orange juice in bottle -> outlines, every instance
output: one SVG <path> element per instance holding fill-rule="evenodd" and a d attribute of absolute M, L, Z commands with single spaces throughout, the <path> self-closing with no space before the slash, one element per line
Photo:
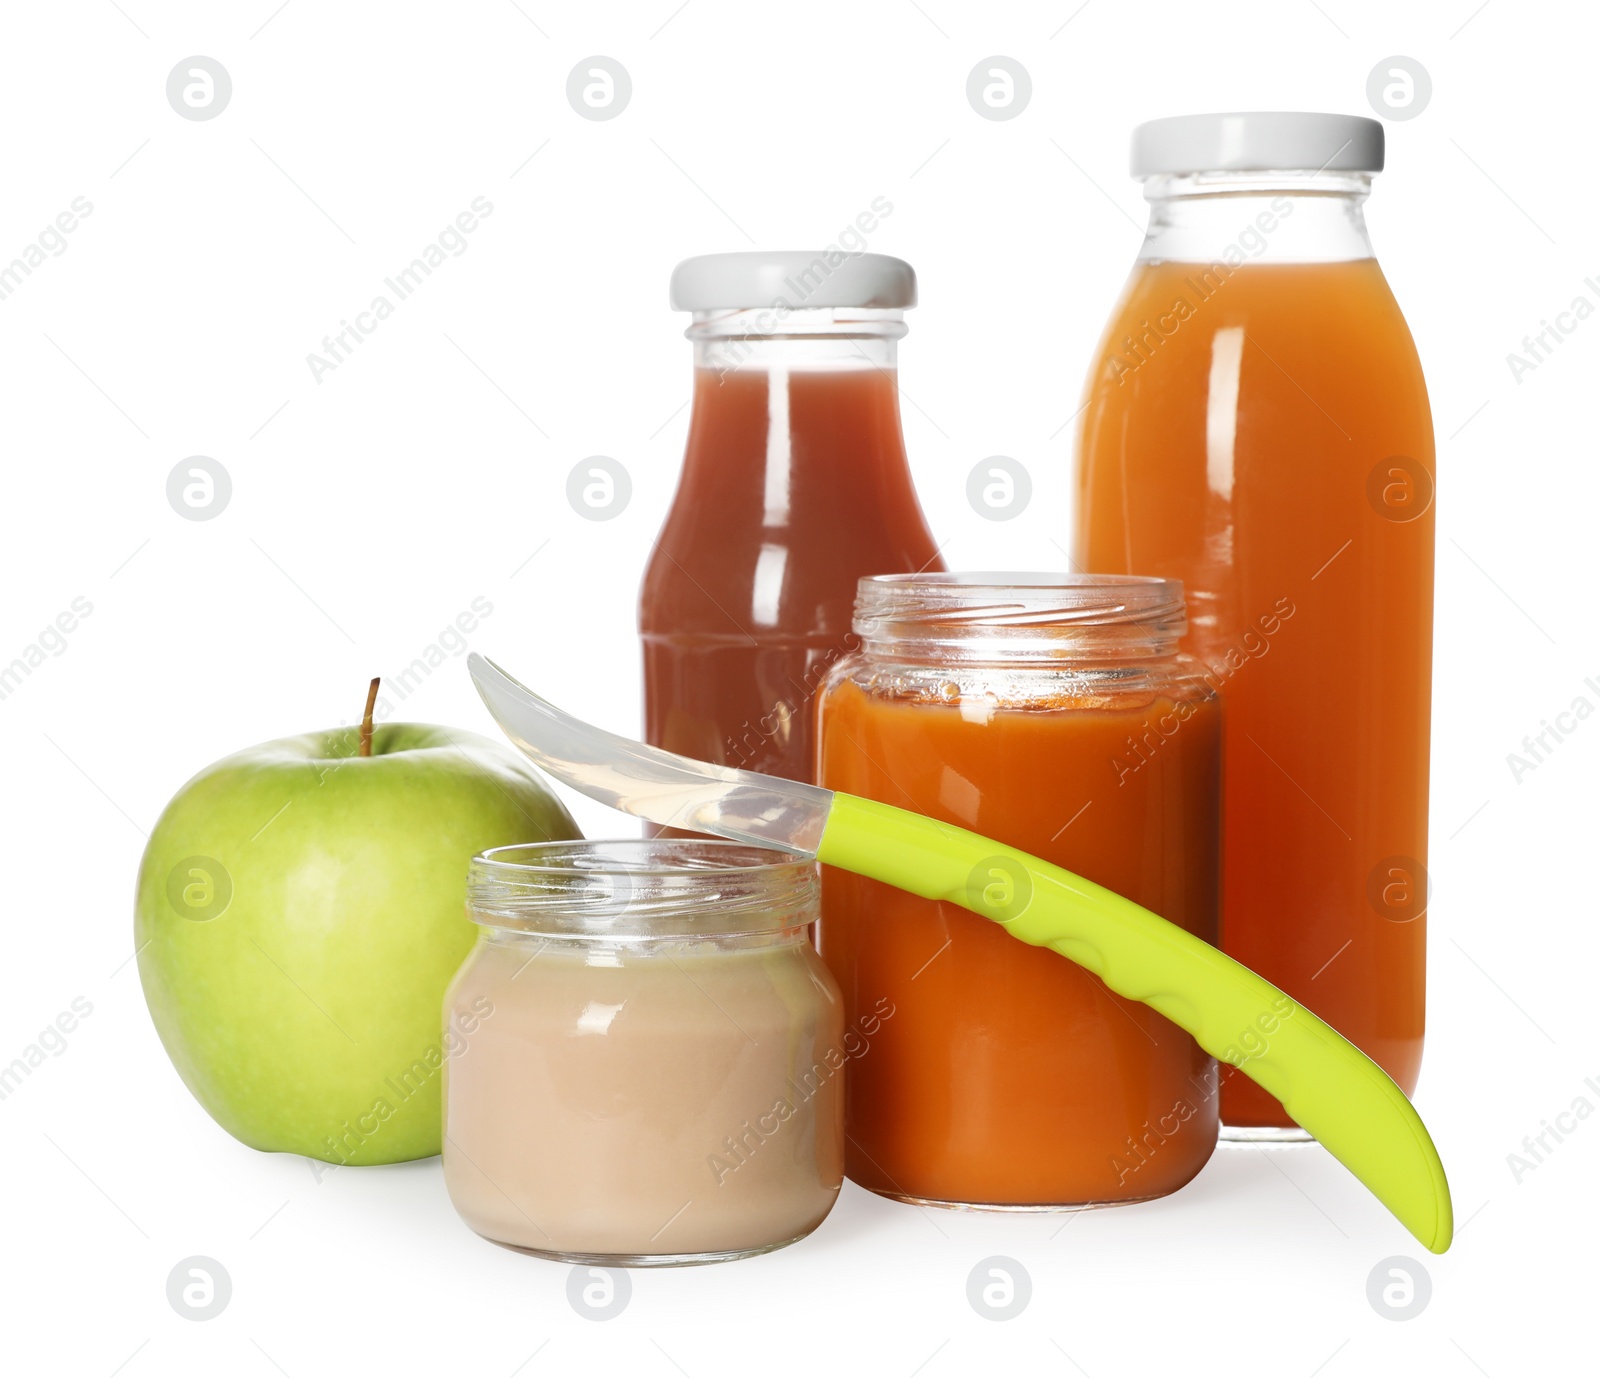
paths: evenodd
<path fill-rule="evenodd" d="M 1092 363 L 1076 438 L 1075 558 L 1084 570 L 1181 579 L 1190 600 L 1184 649 L 1204 663 L 1224 705 L 1222 947 L 1339 1028 L 1412 1093 L 1422 1052 L 1434 522 L 1434 444 L 1427 392 L 1412 337 L 1371 250 L 1361 208 L 1383 159 L 1383 126 L 1363 118 L 1306 114 L 1233 114 L 1160 119 L 1135 131 L 1132 162 L 1151 207 L 1149 233 Z M 1297 1136 L 1281 1105 L 1247 1078 L 1231 1076 L 1222 1090 L 1224 1132 L 1240 1138 Z"/>

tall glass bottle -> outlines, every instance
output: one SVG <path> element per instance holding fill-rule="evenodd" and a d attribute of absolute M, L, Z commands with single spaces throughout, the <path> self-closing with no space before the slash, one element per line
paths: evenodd
<path fill-rule="evenodd" d="M 685 460 L 676 496 L 645 571 L 639 607 L 644 656 L 645 737 L 649 742 L 701 759 L 808 781 L 814 775 L 813 697 L 829 667 L 849 649 L 856 582 L 865 575 L 943 568 L 912 488 L 898 409 L 896 344 L 905 331 L 903 310 L 915 304 L 915 275 L 907 263 L 881 255 L 834 252 L 739 253 L 688 259 L 673 273 L 672 305 L 693 312 L 694 388 Z"/>
<path fill-rule="evenodd" d="M 1185 649 L 1205 663 L 1225 705 L 1222 946 L 1339 1028 L 1412 1092 L 1422 1050 L 1434 527 L 1434 441 L 1425 382 L 1409 330 L 1372 253 L 1362 213 L 1372 174 L 1383 168 L 1383 129 L 1375 121 L 1324 114 L 1187 116 L 1143 125 L 1134 134 L 1133 167 L 1152 209 L 1147 237 L 1092 364 L 1076 440 L 1075 556 L 1084 569 L 1181 578 L 1190 598 Z M 1239 1137 L 1296 1137 L 1279 1103 L 1246 1078 L 1233 1076 L 1223 1089 L 1224 1132 Z"/>

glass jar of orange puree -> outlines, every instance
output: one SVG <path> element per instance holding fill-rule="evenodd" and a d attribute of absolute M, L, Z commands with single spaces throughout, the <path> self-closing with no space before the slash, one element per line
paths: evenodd
<path fill-rule="evenodd" d="M 1216 941 L 1219 877 L 1220 707 L 1201 664 L 1177 651 L 1185 626 L 1183 588 L 1177 580 L 1093 575 L 935 574 L 862 579 L 854 616 L 861 650 L 833 668 L 821 694 L 819 758 L 822 785 L 915 810 L 1046 858 L 1138 902 L 1208 941 Z M 887 998 L 897 1013 L 853 1068 L 846 1089 L 846 1175 L 871 1191 L 917 1204 L 1039 1211 L 1139 1201 L 1171 1193 L 1195 1176 L 1213 1151 L 1218 1135 L 1218 1068 L 1189 1035 L 1150 1008 L 1112 995 L 1095 975 L 1048 950 L 1026 946 L 984 917 L 831 868 L 824 868 L 820 951 L 844 992 L 847 1020 Z M 1008 885 L 1001 866 L 975 884 Z"/>

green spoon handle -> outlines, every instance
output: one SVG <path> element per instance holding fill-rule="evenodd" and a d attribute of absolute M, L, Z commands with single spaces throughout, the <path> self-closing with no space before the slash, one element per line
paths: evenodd
<path fill-rule="evenodd" d="M 1049 948 L 1090 971 L 1121 996 L 1147 1004 L 1193 1036 L 1206 1052 L 1242 1071 L 1283 1103 L 1286 1111 L 1369 1189 L 1425 1247 L 1438 1254 L 1448 1249 L 1454 1228 L 1446 1174 L 1427 1130 L 1407 1097 L 1380 1067 L 1331 1027 L 1263 978 L 1209 944 L 1133 902 L 1070 872 L 971 832 L 878 802 L 836 792 L 817 855 L 821 861 L 930 899 L 953 903 L 999 923 L 1022 942 Z"/>

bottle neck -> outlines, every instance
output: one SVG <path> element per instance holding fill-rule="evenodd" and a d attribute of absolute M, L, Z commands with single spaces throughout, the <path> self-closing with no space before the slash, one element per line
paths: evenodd
<path fill-rule="evenodd" d="M 685 483 L 715 482 L 726 495 L 760 492 L 765 526 L 788 525 L 802 499 L 811 510 L 843 502 L 877 510 L 889 493 L 909 498 L 909 480 L 898 402 L 897 341 L 905 331 L 899 311 L 773 308 L 698 314 L 687 333 L 695 350 L 694 392 L 684 471 Z"/>
<path fill-rule="evenodd" d="M 906 332 L 901 310 L 823 308 L 793 309 L 777 303 L 770 307 L 696 313 L 686 335 L 694 344 L 695 368 L 713 371 L 721 378 L 736 372 L 856 371 L 870 369 L 892 372 L 897 366 L 897 342 Z"/>
<path fill-rule="evenodd" d="M 1370 174 L 1346 172 L 1281 171 L 1209 173 L 1155 176 L 1145 180 L 1145 196 L 1151 207 L 1149 223 L 1139 257 L 1140 262 L 1221 263 L 1231 269 L 1250 263 L 1306 263 L 1354 261 L 1373 257 L 1362 208 L 1371 188 Z"/>

